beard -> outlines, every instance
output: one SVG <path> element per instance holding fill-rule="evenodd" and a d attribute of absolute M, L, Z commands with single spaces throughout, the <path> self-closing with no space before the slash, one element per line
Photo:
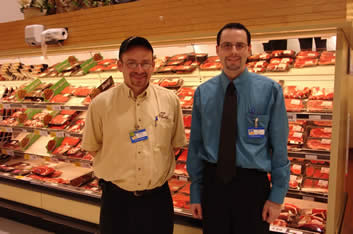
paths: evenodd
<path fill-rule="evenodd" d="M 128 76 L 130 76 L 130 80 L 132 85 L 138 87 L 143 87 L 147 85 L 148 83 L 148 76 L 146 72 L 141 73 L 133 72 Z"/>
<path fill-rule="evenodd" d="M 242 67 L 241 64 L 241 57 L 232 58 L 228 57 L 226 57 L 225 60 L 225 66 L 227 70 L 233 71 L 237 71 Z"/>

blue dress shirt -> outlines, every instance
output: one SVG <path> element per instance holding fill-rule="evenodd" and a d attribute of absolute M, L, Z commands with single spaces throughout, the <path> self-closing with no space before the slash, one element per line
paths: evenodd
<path fill-rule="evenodd" d="M 255 169 L 271 173 L 272 187 L 268 200 L 282 204 L 288 189 L 289 178 L 290 172 L 290 165 L 287 154 L 288 122 L 286 110 L 282 90 L 279 84 L 269 78 L 253 73 L 248 72 L 246 68 L 245 71 L 232 81 L 236 87 L 237 103 L 237 122 L 238 130 L 236 144 L 236 166 Z M 187 169 L 191 179 L 191 203 L 200 203 L 201 200 L 200 195 L 203 175 L 204 161 L 213 163 L 217 163 L 220 131 L 223 108 L 224 96 L 228 85 L 230 81 L 223 71 L 221 74 L 207 81 L 199 86 L 195 92 L 192 116 L 191 134 L 188 152 L 187 165 Z M 253 138 L 248 136 L 248 129 L 256 126 L 256 127 L 265 129 L 265 133 L 263 137 Z"/>

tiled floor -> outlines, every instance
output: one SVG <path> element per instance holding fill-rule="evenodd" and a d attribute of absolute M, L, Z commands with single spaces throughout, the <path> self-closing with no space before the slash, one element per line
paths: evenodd
<path fill-rule="evenodd" d="M 0 217 L 0 234 L 52 234 L 52 232 L 50 232 L 40 229 L 31 226 L 16 222 L 12 220 L 7 219 Z M 178 223 L 180 224 L 175 224 L 174 229 L 174 234 L 201 234 L 202 232 L 201 228 L 197 227 L 197 225 L 195 225 L 184 223 Z"/>

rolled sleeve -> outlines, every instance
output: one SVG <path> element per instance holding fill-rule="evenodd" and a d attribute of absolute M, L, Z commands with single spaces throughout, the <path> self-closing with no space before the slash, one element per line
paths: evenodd
<path fill-rule="evenodd" d="M 287 150 L 288 130 L 289 132 L 287 113 L 285 108 L 284 99 L 281 87 L 277 84 L 275 84 L 274 89 L 274 104 L 271 111 L 270 130 L 270 142 L 272 151 L 271 168 L 271 173 L 272 187 L 269 199 L 270 200 L 277 203 L 282 204 L 286 195 L 289 186 L 290 170 L 290 163 L 288 159 Z"/>
<path fill-rule="evenodd" d="M 103 135 L 102 128 L 102 120 L 99 114 L 99 110 L 97 110 L 98 106 L 97 107 L 96 102 L 93 101 L 90 105 L 88 111 L 86 119 L 85 126 L 83 132 L 82 145 L 81 147 L 87 151 L 92 152 L 96 152 L 100 150 L 102 145 L 102 139 Z"/>
<path fill-rule="evenodd" d="M 194 96 L 194 103 L 193 107 L 192 116 L 191 132 L 188 152 L 187 163 L 187 170 L 190 176 L 191 181 L 190 194 L 190 203 L 201 203 L 201 191 L 204 163 L 200 157 L 200 153 L 203 146 L 201 127 L 200 101 L 200 91 L 201 90 L 197 89 Z"/>

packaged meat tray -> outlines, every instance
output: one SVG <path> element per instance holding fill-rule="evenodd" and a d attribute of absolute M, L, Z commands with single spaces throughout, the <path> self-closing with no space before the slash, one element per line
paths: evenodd
<path fill-rule="evenodd" d="M 293 50 L 274 50 L 276 51 L 272 51 L 271 56 L 272 54 L 272 58 L 276 58 L 289 57 L 295 57 L 296 52 Z"/>
<path fill-rule="evenodd" d="M 297 54 L 296 58 L 299 59 L 314 59 L 318 58 L 320 54 L 318 53 L 320 52 L 312 51 L 301 51 Z"/>
<path fill-rule="evenodd" d="M 174 66 L 164 66 L 160 67 L 157 71 L 157 73 L 173 73 L 174 71 Z"/>
<path fill-rule="evenodd" d="M 177 193 L 173 195 L 172 196 L 173 202 L 173 206 L 179 208 L 189 209 L 190 207 L 190 200 L 189 195 L 181 194 L 182 193 Z"/>
<path fill-rule="evenodd" d="M 160 82 L 160 86 L 168 88 L 172 88 L 179 87 L 183 84 L 183 79 L 177 78 L 174 78 L 170 79 L 164 79 Z"/>
<path fill-rule="evenodd" d="M 182 149 L 182 151 L 178 158 L 176 159 L 181 162 L 185 162 L 186 164 L 188 152 L 188 149 Z"/>
<path fill-rule="evenodd" d="M 308 98 L 311 90 L 307 87 L 289 86 L 284 86 L 283 91 L 284 97 L 290 99 L 304 99 Z"/>
<path fill-rule="evenodd" d="M 289 64 L 285 63 L 281 63 L 283 64 L 269 64 L 266 69 L 267 71 L 272 72 L 284 72 L 289 70 L 290 69 Z"/>
<path fill-rule="evenodd" d="M 318 62 L 318 59 L 307 58 L 303 59 L 298 59 L 298 57 L 295 61 L 294 66 L 296 68 L 301 68 L 308 67 L 317 66 Z"/>
<path fill-rule="evenodd" d="M 319 65 L 334 65 L 335 63 L 335 52 L 331 51 L 325 51 L 321 53 L 319 61 Z"/>
<path fill-rule="evenodd" d="M 332 121 L 330 120 L 326 121 L 313 121 L 309 122 L 313 125 L 318 126 L 323 126 L 332 127 Z"/>
<path fill-rule="evenodd" d="M 313 232 L 320 233 L 324 233 L 325 231 L 325 227 L 326 221 L 323 219 L 314 215 L 301 215 L 297 223 L 297 227 L 301 229 Z"/>
<path fill-rule="evenodd" d="M 250 72 L 257 73 L 265 72 L 266 70 L 266 68 L 248 68 L 249 73 Z"/>
<path fill-rule="evenodd" d="M 304 192 L 319 193 L 323 193 L 327 194 L 328 192 L 328 180 L 315 179 L 311 178 L 304 178 L 301 190 Z"/>
<path fill-rule="evenodd" d="M 304 127 L 301 125 L 293 123 L 289 123 L 289 131 L 292 132 L 304 132 Z"/>
<path fill-rule="evenodd" d="M 324 179 L 328 180 L 329 176 L 329 174 L 330 168 L 325 166 L 311 164 L 309 163 L 305 165 L 305 176 L 308 177 L 319 179 Z"/>
<path fill-rule="evenodd" d="M 303 173 L 303 165 L 301 164 L 296 163 L 292 163 L 290 169 L 291 174 L 298 175 L 304 174 Z"/>
<path fill-rule="evenodd" d="M 186 181 L 183 181 L 176 179 L 173 178 L 168 181 L 168 182 L 171 192 L 175 192 L 182 188 L 186 183 Z"/>
<path fill-rule="evenodd" d="M 185 129 L 186 128 L 190 128 L 191 126 L 191 124 L 192 116 L 188 114 L 184 114 L 186 115 L 183 115 L 183 120 Z"/>
<path fill-rule="evenodd" d="M 301 175 L 290 175 L 289 188 L 292 189 L 296 190 L 300 190 L 300 186 L 302 182 L 303 179 Z"/>
<path fill-rule="evenodd" d="M 179 193 L 183 193 L 189 195 L 190 195 L 190 187 L 191 183 L 189 182 L 187 182 L 184 187 L 180 190 L 179 189 Z"/>
<path fill-rule="evenodd" d="M 222 64 L 219 62 L 207 62 L 208 60 L 205 61 L 205 62 L 200 65 L 200 70 L 210 71 L 215 70 L 221 70 L 222 68 Z"/>
<path fill-rule="evenodd" d="M 314 150 L 319 150 L 330 151 L 331 147 L 331 140 L 329 139 L 308 139 L 305 144 L 307 148 Z"/>
<path fill-rule="evenodd" d="M 293 58 L 274 58 L 270 60 L 270 64 L 276 65 L 283 64 L 288 64 L 288 65 L 293 63 L 294 62 Z"/>
<path fill-rule="evenodd" d="M 318 138 L 331 138 L 332 134 L 332 128 L 330 127 L 309 127 L 309 137 Z"/>
<path fill-rule="evenodd" d="M 303 144 L 304 142 L 304 134 L 301 132 L 289 132 L 288 139 L 288 143 L 291 144 Z"/>
<path fill-rule="evenodd" d="M 300 99 L 285 99 L 285 105 L 288 112 L 300 112 L 304 110 L 304 105 L 302 100 Z"/>
<path fill-rule="evenodd" d="M 325 88 L 317 87 L 313 87 L 312 86 L 311 91 L 309 98 L 311 100 L 333 100 L 334 91 L 333 88 Z"/>
<path fill-rule="evenodd" d="M 178 163 L 176 166 L 174 173 L 178 175 L 183 175 L 188 176 L 188 173 L 186 169 L 186 164 L 184 163 Z"/>
<path fill-rule="evenodd" d="M 307 110 L 310 112 L 332 112 L 333 108 L 333 101 L 315 100 L 309 100 L 306 105 L 307 105 Z"/>

